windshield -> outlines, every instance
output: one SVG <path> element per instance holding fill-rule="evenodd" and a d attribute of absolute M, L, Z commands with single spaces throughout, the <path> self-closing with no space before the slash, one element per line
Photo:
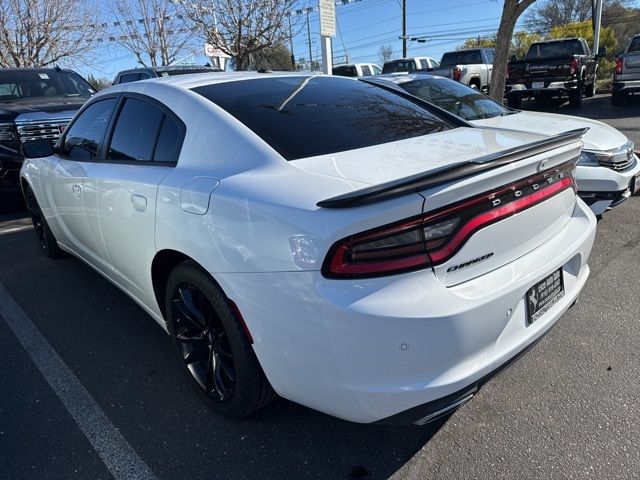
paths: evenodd
<path fill-rule="evenodd" d="M 403 72 L 407 72 L 412 70 L 416 70 L 416 65 L 414 60 L 398 60 L 396 61 L 388 62 L 384 64 L 382 71 L 384 74 L 388 73 Z"/>
<path fill-rule="evenodd" d="M 630 53 L 632 52 L 636 52 L 640 51 L 640 37 L 634 37 L 628 49 L 629 54 Z"/>
<path fill-rule="evenodd" d="M 426 79 L 421 79 L 405 82 L 397 85 L 409 93 L 423 100 L 433 104 L 451 113 L 469 121 L 496 117 L 506 115 L 515 112 L 506 108 L 492 99 L 460 83 L 442 77 L 434 77 Z"/>
<path fill-rule="evenodd" d="M 83 78 L 73 72 L 57 71 L 52 69 L 40 70 L 27 70 L 0 71 L 0 102 L 7 102 L 43 98 L 57 98 L 88 97 L 96 92 Z"/>
<path fill-rule="evenodd" d="M 451 125 L 417 104 L 376 86 L 342 77 L 318 76 L 288 76 L 246 80 L 213 84 L 194 88 L 193 91 L 214 102 L 249 128 L 285 158 L 290 160 L 356 149 L 410 138 L 450 129 Z"/>
<path fill-rule="evenodd" d="M 479 64 L 483 63 L 481 54 L 481 50 L 469 50 L 467 51 L 448 52 L 443 55 L 440 65 L 442 67 L 451 67 L 456 65 Z"/>
<path fill-rule="evenodd" d="M 566 41 L 532 44 L 527 53 L 524 61 L 541 60 L 560 57 L 567 57 L 575 55 L 581 55 L 585 53 L 582 44 L 579 40 L 570 40 Z"/>

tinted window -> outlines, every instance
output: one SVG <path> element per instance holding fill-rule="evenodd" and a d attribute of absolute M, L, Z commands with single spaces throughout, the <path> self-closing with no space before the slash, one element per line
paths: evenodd
<path fill-rule="evenodd" d="M 483 63 L 483 62 L 480 50 L 470 50 L 464 51 L 448 52 L 444 54 L 440 63 L 440 67 L 451 67 L 457 65 L 475 64 L 479 64 Z"/>
<path fill-rule="evenodd" d="M 177 162 L 180 152 L 183 138 L 181 126 L 171 117 L 165 115 L 158 139 L 154 155 L 154 161 Z"/>
<path fill-rule="evenodd" d="M 355 66 L 339 66 L 332 69 L 333 76 L 334 75 L 352 77 L 357 77 L 357 71 Z"/>
<path fill-rule="evenodd" d="M 429 61 L 431 65 L 432 68 L 437 68 L 441 65 L 438 62 L 433 59 L 429 59 Z"/>
<path fill-rule="evenodd" d="M 525 57 L 525 61 L 528 61 L 540 59 L 547 59 L 559 57 L 567 57 L 575 55 L 580 55 L 585 53 L 582 43 L 578 39 L 558 42 L 542 43 L 531 45 Z"/>
<path fill-rule="evenodd" d="M 381 88 L 363 82 L 337 77 L 272 77 L 215 84 L 193 88 L 195 92 L 209 99 L 224 109 L 243 123 L 288 160 L 355 149 L 414 137 L 451 128 L 449 124 L 412 102 Z"/>
<path fill-rule="evenodd" d="M 137 73 L 129 73 L 131 74 L 127 74 L 121 75 L 119 82 L 120 84 L 125 83 L 133 82 L 139 80 L 141 74 Z"/>
<path fill-rule="evenodd" d="M 97 157 L 99 145 L 103 138 L 110 119 L 116 104 L 116 98 L 111 98 L 95 102 L 83 111 L 73 123 L 66 132 L 61 150 L 62 154 L 76 160 L 90 160 Z"/>
<path fill-rule="evenodd" d="M 28 100 L 36 98 L 57 98 L 88 97 L 96 92 L 82 77 L 73 72 L 44 69 L 30 69 L 28 70 L 0 70 L 0 101 L 5 100 L 15 101 L 20 100 Z"/>
<path fill-rule="evenodd" d="M 467 120 L 474 120 L 494 117 L 511 113 L 512 111 L 505 108 L 501 104 L 478 92 L 457 82 L 443 78 L 430 78 L 410 81 L 399 84 L 404 90 L 421 99 L 433 104 Z"/>
<path fill-rule="evenodd" d="M 636 52 L 640 51 L 640 37 L 634 37 L 628 49 L 628 52 Z"/>
<path fill-rule="evenodd" d="M 489 64 L 493 64 L 494 58 L 494 51 L 492 50 L 485 50 L 485 54 L 487 59 L 487 63 Z"/>
<path fill-rule="evenodd" d="M 116 160 L 130 160 L 147 161 L 152 160 L 156 140 L 164 118 L 164 114 L 160 109 L 149 103 L 135 98 L 127 98 L 120 112 L 116 122 L 108 152 L 108 158 Z"/>
<path fill-rule="evenodd" d="M 425 69 L 431 68 L 430 67 L 430 66 L 427 60 L 428 59 L 421 59 L 419 60 L 420 64 L 420 68 Z"/>
<path fill-rule="evenodd" d="M 375 75 L 378 75 L 382 73 L 382 72 L 381 68 L 376 65 L 373 65 L 372 67 L 374 76 Z"/>
<path fill-rule="evenodd" d="M 364 76 L 368 76 L 372 75 L 372 73 L 370 67 L 366 65 L 362 65 L 364 66 L 361 66 L 362 74 Z"/>
<path fill-rule="evenodd" d="M 416 69 L 416 65 L 414 60 L 397 60 L 390 62 L 386 62 L 383 67 L 382 72 L 383 73 L 407 72 Z"/>

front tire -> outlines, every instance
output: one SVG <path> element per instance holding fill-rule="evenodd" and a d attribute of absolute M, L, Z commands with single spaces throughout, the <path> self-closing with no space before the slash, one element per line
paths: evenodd
<path fill-rule="evenodd" d="M 585 97 L 590 98 L 594 96 L 596 92 L 597 84 L 597 70 L 594 74 L 593 82 L 586 87 L 585 92 Z"/>
<path fill-rule="evenodd" d="M 170 331 L 177 353 L 192 386 L 202 401 L 215 412 L 225 416 L 239 418 L 246 417 L 270 403 L 276 396 L 259 364 L 241 321 L 237 318 L 228 300 L 207 272 L 190 260 L 177 266 L 170 275 L 167 283 L 165 308 Z"/>
<path fill-rule="evenodd" d="M 31 188 L 27 186 L 25 193 L 25 198 L 36 236 L 41 249 L 45 256 L 51 259 L 55 259 L 62 258 L 66 256 L 65 252 L 60 249 L 54 235 L 49 226 L 42 212 Z"/>

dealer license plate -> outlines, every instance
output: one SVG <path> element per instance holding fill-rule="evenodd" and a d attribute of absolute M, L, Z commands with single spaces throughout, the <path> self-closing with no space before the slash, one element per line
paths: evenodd
<path fill-rule="evenodd" d="M 543 315 L 558 301 L 564 296 L 564 290 L 562 269 L 558 269 L 547 277 L 536 284 L 528 290 L 526 295 L 527 315 L 527 324 L 533 323 Z"/>
<path fill-rule="evenodd" d="M 532 88 L 535 89 L 540 89 L 545 87 L 545 83 L 543 82 L 532 82 Z"/>

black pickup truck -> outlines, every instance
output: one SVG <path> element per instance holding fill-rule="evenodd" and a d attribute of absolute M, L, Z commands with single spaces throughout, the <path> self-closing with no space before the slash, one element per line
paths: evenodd
<path fill-rule="evenodd" d="M 95 93 L 95 89 L 74 71 L 57 68 L 26 68 L 22 69 L 0 69 L 0 211 L 21 203 L 21 191 L 19 181 L 19 172 L 24 159 L 22 148 L 26 142 L 43 138 L 55 141 L 77 111 L 89 97 Z"/>
<path fill-rule="evenodd" d="M 559 100 L 568 99 L 572 107 L 581 107 L 583 95 L 589 98 L 595 94 L 597 72 L 598 66 L 596 61 L 606 53 L 606 48 L 601 48 L 597 55 L 592 55 L 587 42 L 582 38 L 566 38 L 532 43 L 523 61 L 511 61 L 508 65 L 506 87 L 506 95 L 509 106 L 519 108 L 522 100 L 527 98 L 544 99 L 555 98 Z"/>

